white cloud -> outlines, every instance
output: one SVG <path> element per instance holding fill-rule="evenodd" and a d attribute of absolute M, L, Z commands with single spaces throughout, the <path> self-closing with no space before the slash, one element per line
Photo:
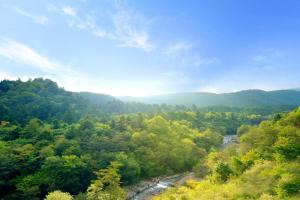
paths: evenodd
<path fill-rule="evenodd" d="M 199 57 L 195 59 L 192 63 L 193 66 L 198 67 L 205 64 L 210 64 L 219 63 L 220 61 L 221 60 L 217 57 L 205 57 L 207 58 L 201 57 Z"/>
<path fill-rule="evenodd" d="M 118 47 L 123 47 L 138 48 L 142 49 L 146 51 L 150 51 L 154 49 L 154 45 L 149 41 L 149 34 L 147 29 L 148 21 L 146 18 L 135 11 L 131 9 L 121 5 L 118 1 L 113 4 L 114 9 L 111 15 L 104 16 L 105 20 L 108 20 L 113 26 L 110 28 L 104 28 L 97 23 L 97 20 L 94 14 L 92 15 L 87 11 L 84 15 L 79 13 L 76 9 L 68 5 L 60 7 L 57 7 L 53 5 L 48 6 L 48 10 L 58 12 L 63 15 L 68 16 L 67 22 L 68 26 L 72 28 L 76 28 L 82 30 L 86 30 L 93 34 L 94 36 L 108 39 L 116 42 Z"/>
<path fill-rule="evenodd" d="M 39 54 L 32 49 L 25 45 L 21 43 L 19 43 L 13 40 L 7 39 L 4 39 L 0 40 L 0 56 L 1 56 L 14 61 L 23 64 L 33 66 L 42 70 L 45 71 L 53 70 L 59 67 L 59 64 L 53 61 L 52 61 L 45 57 Z"/>
<path fill-rule="evenodd" d="M 73 89 L 80 84 L 77 84 L 84 80 L 88 80 L 88 78 L 84 78 L 84 76 L 76 71 L 73 70 L 71 66 L 55 61 L 44 56 L 33 49 L 26 45 L 10 39 L 2 39 L 0 42 L 0 56 L 12 61 L 25 67 L 33 67 L 43 72 L 43 77 L 52 79 L 62 85 L 69 86 L 72 82 L 74 87 L 69 89 L 75 90 Z M 1 72 L 0 79 L 9 79 L 13 80 L 17 79 L 16 77 L 4 72 Z M 22 81 L 28 79 L 28 77 L 22 77 Z"/>
<path fill-rule="evenodd" d="M 264 62 L 271 62 L 277 59 L 279 59 L 283 57 L 284 57 L 284 53 L 282 51 L 274 49 L 266 49 L 259 54 L 252 57 L 252 60 L 255 62 L 261 63 Z"/>
<path fill-rule="evenodd" d="M 170 45 L 167 47 L 166 48 L 163 52 L 164 54 L 171 55 L 177 53 L 181 51 L 189 50 L 192 46 L 193 45 L 183 42 L 177 42 L 177 43 Z"/>
<path fill-rule="evenodd" d="M 86 30 L 93 34 L 94 36 L 99 37 L 103 37 L 108 36 L 107 31 L 99 26 L 97 25 L 95 17 L 94 17 L 88 13 L 83 16 L 81 16 L 75 8 L 69 5 L 59 7 L 52 5 L 51 5 L 47 7 L 49 11 L 54 11 L 60 13 L 60 14 L 68 16 L 67 23 L 67 25 L 71 28 L 76 28 L 82 30 Z"/>
<path fill-rule="evenodd" d="M 181 66 L 190 67 L 198 67 L 202 65 L 212 64 L 220 62 L 220 59 L 216 57 L 206 57 L 202 56 L 197 53 L 194 53 L 196 49 L 192 49 L 193 45 L 189 43 L 180 41 L 182 42 L 177 42 L 172 44 L 168 46 L 162 50 L 162 54 L 167 55 L 169 59 L 173 60 L 174 61 Z"/>
<path fill-rule="evenodd" d="M 51 78 L 59 82 L 64 83 L 64 79 L 71 77 L 79 77 L 81 74 L 73 70 L 72 67 L 66 64 L 61 64 L 61 63 L 42 55 L 26 45 L 10 39 L 2 39 L 0 42 L 0 56 L 1 56 L 14 62 L 20 64 L 24 66 L 33 67 L 45 73 L 47 77 Z"/>
<path fill-rule="evenodd" d="M 176 57 L 175 58 L 181 66 L 186 67 L 193 67 L 197 68 L 205 65 L 209 65 L 217 63 L 221 62 L 219 61 L 221 60 L 217 57 L 209 57 L 201 56 L 197 54 L 193 54 L 189 52 L 189 53 L 182 55 L 180 55 Z"/>
<path fill-rule="evenodd" d="M 31 19 L 36 23 L 42 25 L 44 25 L 49 21 L 47 17 L 42 15 L 38 15 L 27 12 L 19 8 L 15 7 L 11 7 L 12 10 L 21 15 Z"/>
<path fill-rule="evenodd" d="M 253 57 L 253 61 L 260 62 L 258 61 L 262 61 L 266 59 L 266 56 L 261 55 L 257 55 Z"/>
<path fill-rule="evenodd" d="M 107 35 L 107 32 L 103 29 L 97 25 L 96 21 L 91 15 L 87 15 L 86 18 L 86 19 L 83 24 L 85 24 L 90 30 L 93 34 L 94 36 L 99 37 L 103 37 Z"/>
<path fill-rule="evenodd" d="M 74 17 L 78 14 L 77 13 L 76 9 L 70 6 L 63 6 L 61 9 L 64 14 Z"/>
<path fill-rule="evenodd" d="M 165 83 L 160 80 L 122 80 L 105 77 L 100 77 L 93 75 L 89 75 L 73 70 L 73 67 L 59 62 L 49 58 L 39 53 L 30 47 L 19 42 L 9 39 L 2 39 L 0 42 L 0 56 L 19 64 L 23 67 L 34 67 L 44 73 L 41 73 L 44 78 L 50 78 L 68 90 L 75 91 L 87 91 L 117 95 L 127 95 L 140 96 L 152 94 L 155 94 L 162 89 Z M 13 80 L 20 78 L 27 81 L 30 77 L 17 77 L 8 73 L 0 71 L 0 80 L 6 79 Z"/>
<path fill-rule="evenodd" d="M 161 73 L 162 76 L 167 77 L 172 77 L 177 74 L 175 70 L 171 70 Z"/>
<path fill-rule="evenodd" d="M 69 5 L 59 6 L 49 5 L 47 9 L 51 11 L 57 12 L 63 15 L 68 17 L 67 22 L 69 27 L 88 31 L 97 37 L 110 39 L 116 42 L 118 47 L 123 47 L 138 48 L 142 49 L 146 51 L 151 51 L 156 47 L 151 43 L 149 39 L 148 24 L 148 20 L 143 16 L 137 12 L 120 4 L 120 2 L 116 2 L 113 4 L 114 8 L 112 15 L 106 16 L 113 26 L 114 27 L 106 29 L 98 25 L 95 17 L 88 12 L 87 11 L 84 15 L 80 15 L 79 11 L 73 7 Z M 35 15 L 20 9 L 16 7 L 11 7 L 14 11 L 23 16 L 27 17 L 31 19 L 36 23 L 44 25 L 49 21 L 47 17 L 40 15 Z"/>
<path fill-rule="evenodd" d="M 253 65 L 252 70 L 257 71 L 274 71 L 280 67 L 282 59 L 285 56 L 283 52 L 279 50 L 275 49 L 266 49 L 261 52 L 261 53 L 256 55 L 251 58 L 252 61 L 254 66 Z"/>
<path fill-rule="evenodd" d="M 126 47 L 140 48 L 145 50 L 146 51 L 150 51 L 154 49 L 154 45 L 149 41 L 149 35 L 147 29 L 147 20 L 142 16 L 136 12 L 130 9 L 125 7 L 118 4 L 116 4 L 116 11 L 113 15 L 113 23 L 115 28 L 110 35 L 111 38 L 120 42 L 121 43 L 117 46 Z"/>
<path fill-rule="evenodd" d="M 273 65 L 259 65 L 257 66 L 252 68 L 254 72 L 255 71 L 261 71 L 259 72 L 266 71 L 272 71 L 276 70 L 276 67 Z"/>

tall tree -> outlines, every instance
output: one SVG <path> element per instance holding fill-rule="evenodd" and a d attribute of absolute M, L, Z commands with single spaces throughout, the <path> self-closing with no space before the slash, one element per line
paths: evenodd
<path fill-rule="evenodd" d="M 97 180 L 94 180 L 92 184 L 90 186 L 87 191 L 87 199 L 90 200 L 124 200 L 126 197 L 126 193 L 120 186 L 120 176 L 118 173 L 118 169 L 121 165 L 117 162 L 111 162 L 110 166 L 108 168 L 100 170 L 97 174 Z"/>

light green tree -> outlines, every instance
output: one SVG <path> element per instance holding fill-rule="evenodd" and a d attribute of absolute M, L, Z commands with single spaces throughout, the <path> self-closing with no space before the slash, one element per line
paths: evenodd
<path fill-rule="evenodd" d="M 98 179 L 92 182 L 87 191 L 87 199 L 90 200 L 124 200 L 126 197 L 126 193 L 120 186 L 120 176 L 118 173 L 118 169 L 121 165 L 117 162 L 111 162 L 111 164 L 108 168 L 100 170 L 97 174 Z"/>
<path fill-rule="evenodd" d="M 55 191 L 50 193 L 46 196 L 45 200 L 73 200 L 73 197 L 68 193 L 63 192 L 59 191 Z"/>

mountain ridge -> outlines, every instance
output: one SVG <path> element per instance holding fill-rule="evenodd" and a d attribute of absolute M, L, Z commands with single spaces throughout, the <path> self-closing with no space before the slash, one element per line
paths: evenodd
<path fill-rule="evenodd" d="M 291 89 L 268 91 L 257 89 L 242 90 L 242 91 L 227 93 L 221 93 L 219 94 L 207 92 L 188 92 L 156 95 L 141 97 L 119 97 L 100 93 L 84 92 L 75 92 L 67 91 L 60 87 L 54 82 L 48 79 L 37 78 L 31 81 L 24 82 L 20 81 L 12 81 L 4 80 L 0 82 L 0 95 L 2 100 L 6 100 L 2 104 L 2 109 L 6 110 L 5 105 L 9 107 L 13 107 L 10 100 L 4 98 L 9 97 L 5 94 L 12 94 L 18 97 L 20 93 L 24 93 L 27 99 L 26 101 L 41 102 L 40 98 L 45 99 L 49 98 L 48 94 L 56 95 L 55 104 L 50 106 L 56 107 L 63 104 L 63 99 L 64 95 L 71 106 L 74 100 L 81 111 L 85 107 L 89 107 L 84 100 L 95 106 L 100 107 L 105 111 L 109 107 L 110 110 L 114 110 L 114 107 L 128 107 L 129 103 L 137 103 L 133 106 L 140 107 L 148 107 L 145 105 L 160 105 L 164 104 L 174 106 L 172 105 L 186 106 L 211 107 L 215 106 L 226 107 L 252 107 L 275 106 L 296 106 L 300 104 L 300 90 L 295 89 Z M 88 108 L 91 110 L 95 110 L 95 108 Z M 36 107 L 33 102 L 32 106 Z"/>
<path fill-rule="evenodd" d="M 127 102 L 137 102 L 149 104 L 157 104 L 180 105 L 195 105 L 200 107 L 213 106 L 222 106 L 245 107 L 249 107 L 269 105 L 296 105 L 300 104 L 300 91 L 292 89 L 266 91 L 258 89 L 251 89 L 235 92 L 223 93 L 197 92 L 188 92 L 147 96 L 143 97 L 115 97 L 121 100 Z"/>

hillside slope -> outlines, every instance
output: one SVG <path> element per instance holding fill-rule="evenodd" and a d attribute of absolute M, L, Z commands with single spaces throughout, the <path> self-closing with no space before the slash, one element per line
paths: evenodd
<path fill-rule="evenodd" d="M 293 200 L 300 199 L 300 107 L 286 115 L 281 115 L 277 118 L 271 121 L 264 121 L 258 126 L 242 126 L 238 131 L 240 138 L 239 144 L 232 145 L 219 152 L 212 152 L 207 156 L 204 167 L 195 168 L 196 172 L 203 176 L 207 174 L 206 178 L 201 182 L 190 181 L 184 186 L 177 188 L 173 188 L 153 199 L 157 200 L 186 199 L 190 200 L 207 199 L 230 200 L 242 199 L 275 200 Z"/>
<path fill-rule="evenodd" d="M 109 112 L 111 111 L 107 109 L 104 109 L 109 102 L 113 102 L 111 106 L 112 107 L 116 106 L 115 100 L 116 99 L 108 95 L 101 94 L 85 93 L 70 92 L 58 87 L 57 83 L 47 79 L 38 78 L 24 82 L 20 80 L 14 81 L 4 80 L 0 82 L 0 120 L 22 123 L 26 123 L 32 118 L 38 118 L 44 121 L 57 121 L 62 120 L 70 123 L 76 121 L 83 116 L 87 114 L 101 114 Z M 121 106 L 125 103 L 118 102 Z"/>

